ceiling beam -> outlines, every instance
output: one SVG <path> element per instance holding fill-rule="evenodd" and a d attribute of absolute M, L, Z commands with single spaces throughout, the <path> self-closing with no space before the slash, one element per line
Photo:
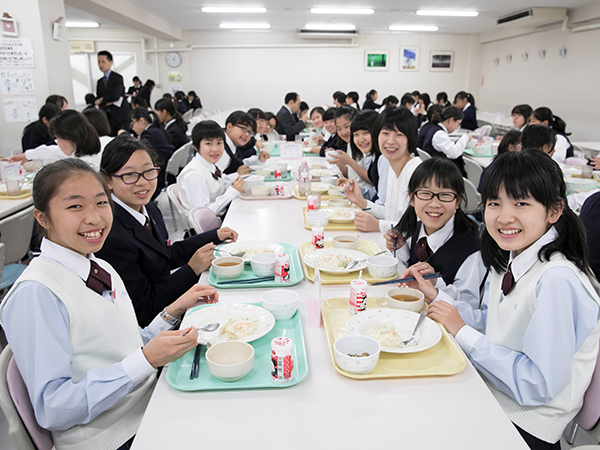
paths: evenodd
<path fill-rule="evenodd" d="M 164 40 L 182 40 L 184 34 L 182 29 L 168 22 L 154 14 L 134 4 L 128 0 L 65 0 L 65 4 L 94 15 L 101 17 L 128 28 L 136 30 Z"/>

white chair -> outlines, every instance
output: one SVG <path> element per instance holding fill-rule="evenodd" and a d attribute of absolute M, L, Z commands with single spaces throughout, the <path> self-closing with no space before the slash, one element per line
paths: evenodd
<path fill-rule="evenodd" d="M 465 167 L 467 175 L 467 179 L 472 182 L 475 186 L 479 186 L 480 179 L 483 172 L 482 166 L 473 159 L 470 158 L 463 155 L 463 159 L 465 163 Z"/>
<path fill-rule="evenodd" d="M 182 146 L 173 153 L 169 159 L 166 166 L 165 175 L 165 186 L 169 185 L 167 176 L 170 175 L 177 177 L 180 171 L 187 163 L 190 150 L 193 146 L 191 141 Z M 172 216 L 175 216 L 173 209 L 173 204 L 169 196 L 169 203 L 171 211 Z M 175 231 L 177 231 L 177 225 L 175 220 L 174 228 L 175 226 Z"/>
<path fill-rule="evenodd" d="M 205 207 L 197 207 L 188 212 L 188 219 L 190 223 L 191 223 L 197 234 L 199 234 L 216 228 L 220 228 L 221 224 L 221 220 L 209 209 Z"/>
<path fill-rule="evenodd" d="M 30 245 L 34 222 L 33 212 L 34 208 L 33 205 L 25 209 L 0 220 L 0 227 L 1 239 L 5 246 L 4 253 L 4 266 L 0 283 L 0 291 L 7 289 L 12 285 L 25 269 L 27 266 L 20 263 L 21 259 L 27 255 Z"/>
<path fill-rule="evenodd" d="M 480 209 L 481 199 L 481 194 L 477 190 L 477 189 L 472 182 L 465 178 L 463 178 L 465 185 L 466 199 L 463 199 L 462 208 L 467 214 L 471 213 L 476 212 Z"/>
<path fill-rule="evenodd" d="M 417 148 L 417 152 L 422 161 L 427 161 L 425 160 L 431 159 L 431 155 L 427 152 L 419 148 Z"/>
<path fill-rule="evenodd" d="M 182 115 L 184 121 L 187 123 L 189 123 L 194 114 L 194 110 L 191 109 L 187 111 Z"/>
<path fill-rule="evenodd" d="M 193 117 L 196 117 L 201 116 L 202 112 L 202 108 L 196 108 L 193 112 Z"/>
<path fill-rule="evenodd" d="M 188 219 L 186 211 L 180 200 L 179 195 L 178 185 L 174 184 L 167 186 L 166 191 L 169 199 L 174 206 L 177 212 L 184 231 L 189 231 L 192 227 Z M 175 221 L 177 219 L 174 217 Z"/>
<path fill-rule="evenodd" d="M 481 126 L 472 132 L 473 136 L 474 135 L 478 134 L 484 137 L 490 136 L 493 130 L 493 126 L 490 124 L 486 125 Z"/>
<path fill-rule="evenodd" d="M 583 166 L 587 165 L 587 161 L 584 159 L 576 157 L 569 157 L 564 160 L 564 164 L 573 166 L 577 165 L 581 165 Z"/>

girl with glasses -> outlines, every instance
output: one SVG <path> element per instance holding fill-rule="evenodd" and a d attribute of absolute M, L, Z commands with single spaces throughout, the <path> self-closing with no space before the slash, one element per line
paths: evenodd
<path fill-rule="evenodd" d="M 463 179 L 457 167 L 449 159 L 433 158 L 424 162 L 416 168 L 409 182 L 409 190 L 410 204 L 399 223 L 386 234 L 386 247 L 393 252 L 394 240 L 397 250 L 397 257 L 404 266 L 408 268 L 400 278 L 410 276 L 414 270 L 422 274 L 440 272 L 443 278 L 432 281 L 431 289 L 424 291 L 427 303 L 444 298 L 457 298 L 469 304 L 474 308 L 479 308 L 479 288 L 486 274 L 479 250 L 479 239 L 478 226 L 461 210 L 461 203 L 466 196 Z M 417 282 L 412 282 L 409 287 L 417 287 Z"/>
<path fill-rule="evenodd" d="M 97 255 L 110 263 L 121 276 L 133 303 L 140 326 L 145 326 L 166 306 L 196 283 L 201 273 L 209 268 L 212 260 L 214 245 L 229 239 L 236 241 L 238 234 L 228 228 L 210 231 L 171 244 L 162 214 L 156 205 L 150 200 L 157 187 L 159 170 L 156 166 L 156 154 L 142 142 L 128 136 L 119 136 L 109 143 L 105 149 L 101 163 L 101 170 L 107 182 L 114 205 L 114 220 L 112 229 L 104 245 Z"/>

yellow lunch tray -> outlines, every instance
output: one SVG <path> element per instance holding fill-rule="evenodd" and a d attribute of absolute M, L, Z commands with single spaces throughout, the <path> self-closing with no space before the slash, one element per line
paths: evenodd
<path fill-rule="evenodd" d="M 329 221 L 327 225 L 323 227 L 325 231 L 358 231 L 357 227 L 353 221 L 348 223 L 338 223 Z M 302 217 L 303 225 L 307 230 L 312 230 L 312 226 L 307 223 L 306 218 L 306 211 L 307 207 L 305 205 L 302 209 Z M 357 212 L 360 209 L 356 208 Z"/>
<path fill-rule="evenodd" d="M 320 271 L 322 285 L 349 284 L 353 279 L 358 278 L 358 271 L 353 272 L 341 275 L 333 275 Z M 300 245 L 300 257 L 304 272 L 308 280 L 314 283 L 315 273 L 314 269 L 306 265 L 304 261 L 304 256 L 313 251 L 312 245 L 309 241 Z M 380 247 L 376 244 L 370 241 L 360 240 L 358 251 L 362 252 L 369 256 L 371 256 L 381 251 Z M 365 267 L 362 278 L 369 283 L 372 283 L 391 280 L 397 277 L 397 273 L 391 277 L 385 278 L 376 278 L 371 276 Z M 325 241 L 324 248 L 333 248 L 331 241 Z"/>
<path fill-rule="evenodd" d="M 7 195 L 6 191 L 0 192 L 0 200 L 12 200 L 23 199 L 31 196 L 32 195 L 32 191 L 31 190 L 27 190 L 16 196 L 11 196 Z"/>
<path fill-rule="evenodd" d="M 421 377 L 446 376 L 458 374 L 466 368 L 466 358 L 454 340 L 450 338 L 444 327 L 440 325 L 442 336 L 440 342 L 430 349 L 415 353 L 400 354 L 381 352 L 374 370 L 368 374 L 362 375 L 348 373 L 341 370 L 335 362 L 333 347 L 335 340 L 346 335 L 346 323 L 351 316 L 349 312 L 349 298 L 333 298 L 322 302 L 321 310 L 330 353 L 334 368 L 340 374 L 347 377 L 357 379 Z M 383 309 L 376 302 L 376 297 L 367 297 L 367 309 Z"/>
<path fill-rule="evenodd" d="M 299 191 L 299 187 L 298 184 L 294 184 L 293 187 L 293 194 L 296 199 L 301 200 L 307 200 L 307 196 L 305 195 L 301 195 Z M 325 192 L 326 193 L 321 193 L 321 200 L 327 200 L 337 198 L 342 199 L 345 197 L 339 196 L 332 196 Z"/>

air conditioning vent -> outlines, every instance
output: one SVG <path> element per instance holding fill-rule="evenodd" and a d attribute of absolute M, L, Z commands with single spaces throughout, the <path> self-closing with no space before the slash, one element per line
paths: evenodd
<path fill-rule="evenodd" d="M 359 34 L 358 30 L 337 31 L 327 30 L 319 30 L 297 29 L 297 37 L 304 39 L 351 39 L 355 37 Z"/>
<path fill-rule="evenodd" d="M 497 25 L 501 25 L 510 22 L 527 17 L 533 15 L 533 13 L 531 9 L 528 10 L 506 16 L 501 18 L 497 20 Z"/>
<path fill-rule="evenodd" d="M 506 27 L 507 26 L 520 28 L 539 27 L 563 21 L 567 13 L 567 8 L 539 8 L 529 8 L 525 10 L 516 12 L 506 16 L 497 19 L 497 25 Z"/>

